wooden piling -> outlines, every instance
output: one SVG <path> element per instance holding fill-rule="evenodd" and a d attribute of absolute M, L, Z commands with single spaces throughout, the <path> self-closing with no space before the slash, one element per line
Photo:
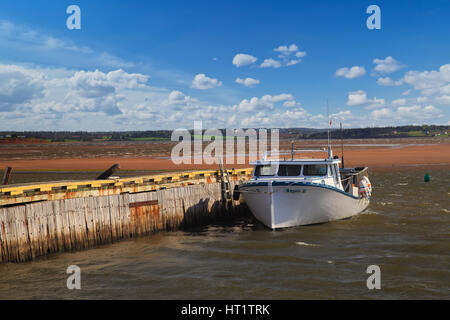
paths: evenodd
<path fill-rule="evenodd" d="M 98 176 L 96 180 L 102 180 L 107 179 L 115 173 L 113 172 L 115 172 L 120 169 L 120 168 L 119 164 L 115 164 L 112 166 L 101 174 L 101 175 Z"/>
<path fill-rule="evenodd" d="M 5 185 L 7 185 L 8 184 L 12 173 L 12 169 L 11 167 L 7 167 L 4 173 L 3 180 L 2 178 L 2 183 L 0 184 Z"/>

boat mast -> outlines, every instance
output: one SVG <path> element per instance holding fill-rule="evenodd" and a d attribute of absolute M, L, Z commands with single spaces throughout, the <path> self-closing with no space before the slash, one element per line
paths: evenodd
<path fill-rule="evenodd" d="M 294 158 L 294 142 L 292 139 L 291 144 L 291 159 L 293 162 Z"/>
<path fill-rule="evenodd" d="M 331 122 L 329 114 L 328 97 L 327 99 L 327 116 L 328 122 L 327 127 L 328 127 L 327 131 L 328 145 L 328 158 L 331 159 L 332 157 L 332 153 L 330 141 L 330 132 Z"/>
<path fill-rule="evenodd" d="M 340 129 L 341 133 L 340 131 L 341 137 L 341 154 L 342 162 L 341 164 L 343 169 L 344 167 L 344 152 L 343 137 L 343 133 L 342 120 L 340 123 Z"/>

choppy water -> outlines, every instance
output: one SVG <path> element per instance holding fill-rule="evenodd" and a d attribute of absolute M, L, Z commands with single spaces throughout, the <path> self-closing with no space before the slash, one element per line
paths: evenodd
<path fill-rule="evenodd" d="M 78 252 L 52 255 L 28 263 L 0 265 L 0 299 L 47 299 L 51 298 L 98 299 L 358 299 L 450 299 L 450 171 L 441 169 L 430 170 L 432 181 L 428 185 L 423 182 L 424 170 L 417 169 L 413 171 L 372 173 L 371 179 L 375 189 L 372 201 L 368 211 L 351 219 L 313 226 L 291 228 L 280 231 L 269 231 L 250 217 L 237 219 L 226 224 L 207 226 L 193 230 L 164 233 Z M 66 268 L 73 263 L 81 268 L 81 290 L 70 291 L 66 287 Z M 381 290 L 368 290 L 366 286 L 366 268 L 374 264 L 381 267 Z"/>

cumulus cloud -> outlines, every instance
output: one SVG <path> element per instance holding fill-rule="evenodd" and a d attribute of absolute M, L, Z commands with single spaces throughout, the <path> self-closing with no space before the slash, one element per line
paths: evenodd
<path fill-rule="evenodd" d="M 421 90 L 423 95 L 427 95 L 440 94 L 450 93 L 450 64 L 446 64 L 441 66 L 438 71 L 434 70 L 430 71 L 425 71 L 421 72 L 417 71 L 410 71 L 405 74 L 403 78 L 404 82 L 412 86 L 416 90 Z"/>
<path fill-rule="evenodd" d="M 374 71 L 379 74 L 389 74 L 397 71 L 406 66 L 402 65 L 396 60 L 391 56 L 389 56 L 384 59 L 375 59 L 374 58 L 373 63 L 377 65 L 375 66 Z"/>
<path fill-rule="evenodd" d="M 380 108 L 382 109 L 375 110 L 371 112 L 371 117 L 375 119 L 385 118 L 389 118 L 392 117 L 394 112 L 391 109 L 387 108 Z"/>
<path fill-rule="evenodd" d="M 260 83 L 260 81 L 249 77 L 244 79 L 238 78 L 234 81 L 239 84 L 243 85 L 247 87 L 252 87 Z"/>
<path fill-rule="evenodd" d="M 98 70 L 92 71 L 80 71 L 75 73 L 73 77 L 68 80 L 71 87 L 85 97 L 92 98 L 107 95 L 115 92 L 117 88 L 133 89 L 146 87 L 147 76 L 140 74 L 131 74 L 120 69 L 108 73 L 104 73 Z"/>
<path fill-rule="evenodd" d="M 287 101 L 294 101 L 294 98 L 292 94 L 282 94 L 274 96 L 270 95 L 265 95 L 260 98 L 254 97 L 249 100 L 247 99 L 242 100 L 238 105 L 234 107 L 237 111 L 242 112 L 252 112 L 256 110 L 271 110 L 274 108 L 274 104 L 278 102 Z"/>
<path fill-rule="evenodd" d="M 184 105 L 190 102 L 193 102 L 197 100 L 193 99 L 189 96 L 187 96 L 183 93 L 179 91 L 175 90 L 169 94 L 168 100 L 168 104 L 171 105 Z"/>
<path fill-rule="evenodd" d="M 292 44 L 290 46 L 282 45 L 274 49 L 275 52 L 279 52 L 280 53 L 279 57 L 282 58 L 283 56 L 287 56 L 299 50 L 297 46 L 298 45 Z"/>
<path fill-rule="evenodd" d="M 403 84 L 403 81 L 401 80 L 395 81 L 393 80 L 389 77 L 381 77 L 377 79 L 377 84 L 381 86 L 399 86 Z"/>
<path fill-rule="evenodd" d="M 379 108 L 385 105 L 385 100 L 381 98 L 377 98 L 375 97 L 371 99 L 368 98 L 366 92 L 362 90 L 357 90 L 359 91 L 350 92 L 348 95 L 348 100 L 347 105 L 350 106 L 364 106 L 367 108 Z"/>
<path fill-rule="evenodd" d="M 348 100 L 347 105 L 350 106 L 356 106 L 366 104 L 368 101 L 366 92 L 362 90 L 357 90 L 359 91 L 350 92 L 348 96 Z"/>
<path fill-rule="evenodd" d="M 423 106 L 417 105 L 412 105 L 410 106 L 402 106 L 395 109 L 384 108 L 372 111 L 370 115 L 373 119 L 378 120 L 388 121 L 391 123 L 401 124 L 404 123 L 423 123 L 424 120 L 435 119 L 443 117 L 442 111 L 432 105 Z"/>
<path fill-rule="evenodd" d="M 407 90 L 403 92 L 402 93 L 403 96 L 406 96 L 410 94 L 411 93 L 411 89 L 410 89 L 408 90 Z"/>
<path fill-rule="evenodd" d="M 365 75 L 366 73 L 366 71 L 364 67 L 358 66 L 354 66 L 350 68 L 348 68 L 346 67 L 338 69 L 335 74 L 336 76 L 340 77 L 344 77 L 348 79 L 352 79 L 360 77 Z"/>
<path fill-rule="evenodd" d="M 232 62 L 236 67 L 240 67 L 252 64 L 257 61 L 257 58 L 251 55 L 245 54 L 240 53 L 235 55 Z"/>
<path fill-rule="evenodd" d="M 205 74 L 197 74 L 194 78 L 192 82 L 191 87 L 194 88 L 204 90 L 222 86 L 222 82 L 221 82 L 216 79 L 207 77 Z"/>
<path fill-rule="evenodd" d="M 15 106 L 26 103 L 35 98 L 41 97 L 44 95 L 45 83 L 44 75 L 33 70 L 18 66 L 12 65 L 0 65 L 0 110 L 12 110 Z"/>
<path fill-rule="evenodd" d="M 285 101 L 283 104 L 284 107 L 288 107 L 290 108 L 294 107 L 298 107 L 302 105 L 300 103 L 295 101 L 296 100 L 288 100 L 290 101 Z"/>
<path fill-rule="evenodd" d="M 298 58 L 302 58 L 306 56 L 307 55 L 306 51 L 299 51 L 295 53 L 295 56 Z"/>
<path fill-rule="evenodd" d="M 24 112 L 28 112 L 46 114 L 82 112 L 101 112 L 111 115 L 121 114 L 120 104 L 127 100 L 127 90 L 140 90 L 148 88 L 146 84 L 148 76 L 141 74 L 128 73 L 120 69 L 106 73 L 97 70 L 93 71 L 77 71 L 31 68 L 27 68 L 15 65 L 0 65 L 0 107 L 0 111 L 11 111 L 19 108 Z"/>
<path fill-rule="evenodd" d="M 269 67 L 277 68 L 281 67 L 281 63 L 279 61 L 269 58 L 270 59 L 265 59 L 261 65 L 259 66 L 262 68 L 271 68 Z"/>
<path fill-rule="evenodd" d="M 391 102 L 391 105 L 394 106 L 403 106 L 407 104 L 407 100 L 404 98 L 399 98 L 401 99 L 396 99 Z"/>
<path fill-rule="evenodd" d="M 442 95 L 444 96 L 440 96 L 435 99 L 437 103 L 444 105 L 450 105 L 450 95 Z"/>
<path fill-rule="evenodd" d="M 263 68 L 278 68 L 282 66 L 290 66 L 295 65 L 301 62 L 303 57 L 304 57 L 308 54 L 304 51 L 299 51 L 297 44 L 293 44 L 289 45 L 282 45 L 278 47 L 273 49 L 273 51 L 278 52 L 278 60 L 270 58 L 264 60 L 260 67 Z"/>
<path fill-rule="evenodd" d="M 406 72 L 401 81 L 412 86 L 414 90 L 420 91 L 421 97 L 417 98 L 419 103 L 426 101 L 443 105 L 450 105 L 450 64 L 446 64 L 441 66 L 438 70 L 412 71 Z"/>

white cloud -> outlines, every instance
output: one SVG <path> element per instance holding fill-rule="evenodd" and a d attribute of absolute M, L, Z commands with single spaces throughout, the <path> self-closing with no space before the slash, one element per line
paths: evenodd
<path fill-rule="evenodd" d="M 411 93 L 411 89 L 408 90 L 403 92 L 402 95 L 405 96 L 409 95 Z"/>
<path fill-rule="evenodd" d="M 403 84 L 403 82 L 402 80 L 394 81 L 389 77 L 381 77 L 377 79 L 377 84 L 383 86 L 399 86 Z"/>
<path fill-rule="evenodd" d="M 399 98 L 401 99 L 396 99 L 391 102 L 391 105 L 394 106 L 403 106 L 407 104 L 407 100 L 404 98 Z"/>
<path fill-rule="evenodd" d="M 249 77 L 244 79 L 238 78 L 234 81 L 239 84 L 243 85 L 247 87 L 252 87 L 260 83 L 260 81 L 256 79 L 250 78 Z"/>
<path fill-rule="evenodd" d="M 238 105 L 233 108 L 240 112 L 252 112 L 256 110 L 271 110 L 274 108 L 274 104 L 278 102 L 285 101 L 293 101 L 294 99 L 293 94 L 282 94 L 274 96 L 270 95 L 265 95 L 260 98 L 254 97 L 249 100 L 247 99 L 242 100 Z"/>
<path fill-rule="evenodd" d="M 45 87 L 44 84 L 45 79 L 43 74 L 23 67 L 12 65 L 0 65 L 0 111 L 5 110 L 12 110 L 14 106 L 28 102 L 35 98 L 43 96 Z"/>
<path fill-rule="evenodd" d="M 396 110 L 399 116 L 407 119 L 416 120 L 428 119 L 442 116 L 441 111 L 435 107 L 431 105 L 430 105 L 423 107 L 415 105 L 416 106 L 410 106 L 400 107 Z"/>
<path fill-rule="evenodd" d="M 209 89 L 222 86 L 222 82 L 221 82 L 216 79 L 207 77 L 205 74 L 197 74 L 194 78 L 191 85 L 192 88 L 200 89 L 202 90 Z"/>
<path fill-rule="evenodd" d="M 307 55 L 306 51 L 299 51 L 298 45 L 293 44 L 289 45 L 282 45 L 272 50 L 279 53 L 278 58 L 281 60 L 276 60 L 271 58 L 265 59 L 260 66 L 262 68 L 268 68 L 270 67 L 275 68 L 279 68 L 282 66 L 290 66 L 295 65 L 301 62 L 303 57 Z"/>
<path fill-rule="evenodd" d="M 384 108 L 372 111 L 370 115 L 374 120 L 383 120 L 385 125 L 389 124 L 406 124 L 423 123 L 424 120 L 436 119 L 444 117 L 441 110 L 431 105 L 425 106 L 423 107 L 419 105 L 414 105 L 410 106 L 402 106 L 395 109 Z"/>
<path fill-rule="evenodd" d="M 71 88 L 78 91 L 83 97 L 92 98 L 107 95 L 115 92 L 115 90 L 119 88 L 124 89 L 146 88 L 145 82 L 148 80 L 148 76 L 140 74 L 131 74 L 120 69 L 115 71 L 112 71 L 106 74 L 97 70 L 93 72 L 80 71 L 75 73 L 73 77 L 68 80 Z"/>
<path fill-rule="evenodd" d="M 357 90 L 359 91 L 350 92 L 348 95 L 348 100 L 347 105 L 350 106 L 364 106 L 369 109 L 383 107 L 385 104 L 385 100 L 381 98 L 378 98 L 374 97 L 373 99 L 369 99 L 367 96 L 366 92 L 362 90 Z"/>
<path fill-rule="evenodd" d="M 66 113 L 68 117 L 75 113 L 85 112 L 94 113 L 100 112 L 109 115 L 122 114 L 122 109 L 129 97 L 127 91 L 148 90 L 146 83 L 148 75 L 128 73 L 120 69 L 106 73 L 99 71 L 74 71 L 23 67 L 15 65 L 0 65 L 0 85 L 2 89 L 0 93 L 0 112 L 24 112 L 24 118 L 37 117 L 44 114 L 48 116 Z"/>
<path fill-rule="evenodd" d="M 245 54 L 240 53 L 235 55 L 232 62 L 236 67 L 240 67 L 252 64 L 257 61 L 257 58 L 251 55 Z"/>
<path fill-rule="evenodd" d="M 380 109 L 372 111 L 371 116 L 372 117 L 376 119 L 385 118 L 389 118 L 393 116 L 393 112 L 391 109 L 385 108 L 381 108 L 383 109 Z"/>
<path fill-rule="evenodd" d="M 365 75 L 366 73 L 366 71 L 364 67 L 358 66 L 354 66 L 350 68 L 345 67 L 337 70 L 335 75 L 339 77 L 344 77 L 348 79 L 352 79 L 360 77 Z"/>
<path fill-rule="evenodd" d="M 302 105 L 300 103 L 295 101 L 296 100 L 291 100 L 289 101 L 285 101 L 283 104 L 284 107 L 290 107 L 288 108 L 294 107 L 298 107 Z"/>
<path fill-rule="evenodd" d="M 190 102 L 193 102 L 197 100 L 193 99 L 189 96 L 187 96 L 183 93 L 179 91 L 175 90 L 169 94 L 168 100 L 168 104 L 171 105 L 184 105 Z"/>
<path fill-rule="evenodd" d="M 416 101 L 421 104 L 428 101 L 430 99 L 427 97 L 418 97 L 417 96 Z"/>
<path fill-rule="evenodd" d="M 295 65 L 301 62 L 301 59 L 293 59 L 289 61 L 286 63 L 286 67 L 287 66 Z"/>
<path fill-rule="evenodd" d="M 302 58 L 306 56 L 308 54 L 304 51 L 299 51 L 295 53 L 295 56 L 298 58 Z"/>
<path fill-rule="evenodd" d="M 297 46 L 294 44 L 289 45 L 291 46 L 282 45 L 274 49 L 275 52 L 279 52 L 281 54 L 279 57 L 287 55 L 291 55 L 290 54 L 298 51 L 299 50 Z"/>
<path fill-rule="evenodd" d="M 357 90 L 359 91 L 350 92 L 348 96 L 348 100 L 347 105 L 350 106 L 354 106 L 363 105 L 367 103 L 368 101 L 366 92 L 362 90 Z"/>
<path fill-rule="evenodd" d="M 282 113 L 277 115 L 277 118 L 278 116 L 280 120 L 288 121 L 297 120 L 306 120 L 310 115 L 306 110 L 300 107 L 296 108 L 287 110 Z"/>
<path fill-rule="evenodd" d="M 343 121 L 348 121 L 353 119 L 354 117 L 354 116 L 349 109 L 345 111 L 341 111 L 337 113 L 333 114 L 330 115 L 330 118 L 334 120 Z"/>
<path fill-rule="evenodd" d="M 263 63 L 259 66 L 261 66 L 261 68 L 268 68 L 270 67 L 277 68 L 281 67 L 281 63 L 279 61 L 269 58 L 270 59 L 265 59 Z"/>
<path fill-rule="evenodd" d="M 438 104 L 446 105 L 450 105 L 450 95 L 444 95 L 436 98 L 436 102 L 440 103 Z"/>
<path fill-rule="evenodd" d="M 400 63 L 391 56 L 389 56 L 384 59 L 374 59 L 373 62 L 376 66 L 374 69 L 374 71 L 380 74 L 389 74 L 394 72 L 406 66 L 400 64 Z"/>
<path fill-rule="evenodd" d="M 450 64 L 446 64 L 441 66 L 438 71 L 433 70 L 431 71 L 425 71 L 421 72 L 417 71 L 410 71 L 405 74 L 403 78 L 404 82 L 411 85 L 416 90 L 421 90 L 423 95 L 429 96 L 435 94 L 443 94 L 450 93 Z"/>

